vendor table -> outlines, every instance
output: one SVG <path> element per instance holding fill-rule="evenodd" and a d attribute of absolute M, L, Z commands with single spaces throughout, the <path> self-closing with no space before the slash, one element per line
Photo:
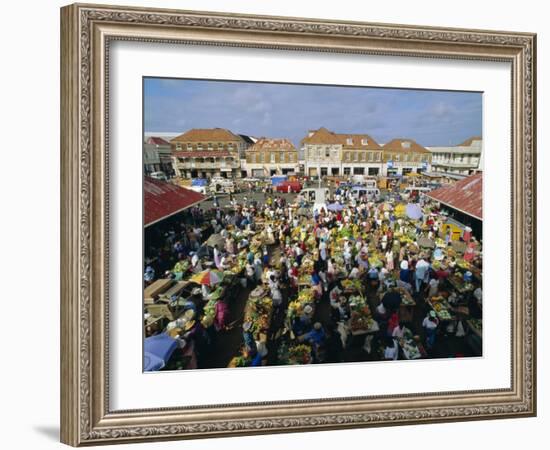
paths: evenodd
<path fill-rule="evenodd" d="M 457 291 L 462 294 L 467 293 L 473 290 L 473 288 L 471 287 L 466 286 L 464 282 L 460 277 L 455 274 L 454 274 L 446 278 L 448 282 L 456 291 Z"/>
<path fill-rule="evenodd" d="M 416 306 L 416 303 L 411 294 L 405 289 L 402 289 L 399 291 L 402 297 L 402 301 L 399 308 L 399 317 L 401 321 L 406 322 L 412 322 L 414 317 L 414 310 Z"/>
<path fill-rule="evenodd" d="M 407 338 L 402 338 L 398 340 L 398 342 L 400 347 L 403 355 L 405 359 L 410 360 L 419 359 L 425 356 L 426 352 L 422 344 L 418 343 L 413 339 Z"/>

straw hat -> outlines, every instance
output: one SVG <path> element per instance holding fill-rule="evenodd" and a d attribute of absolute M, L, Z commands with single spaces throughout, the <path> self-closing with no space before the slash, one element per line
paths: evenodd
<path fill-rule="evenodd" d="M 183 330 L 180 328 L 174 328 L 169 331 L 169 335 L 173 338 L 174 338 L 178 337 Z"/>
<path fill-rule="evenodd" d="M 184 328 L 185 331 L 189 331 L 195 324 L 195 320 L 190 320 L 185 323 Z"/>
<path fill-rule="evenodd" d="M 191 309 L 189 309 L 185 311 L 183 315 L 187 320 L 190 320 L 194 318 L 195 316 L 195 311 Z"/>

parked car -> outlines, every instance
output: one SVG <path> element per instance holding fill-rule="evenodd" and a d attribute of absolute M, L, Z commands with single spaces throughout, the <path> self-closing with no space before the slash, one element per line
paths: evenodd
<path fill-rule="evenodd" d="M 284 181 L 282 182 L 276 186 L 276 191 L 278 192 L 285 193 L 290 192 L 295 193 L 299 193 L 302 189 L 302 185 L 297 181 Z"/>
<path fill-rule="evenodd" d="M 165 173 L 161 171 L 156 171 L 158 172 L 152 172 L 149 176 L 154 179 L 163 181 L 167 181 L 168 180 L 166 175 Z"/>

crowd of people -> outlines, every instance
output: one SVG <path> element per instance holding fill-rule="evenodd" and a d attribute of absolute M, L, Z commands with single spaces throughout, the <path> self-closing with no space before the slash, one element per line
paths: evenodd
<path fill-rule="evenodd" d="M 335 362 L 361 360 L 443 356 L 437 340 L 449 336 L 464 337 L 464 320 L 471 316 L 480 320 L 482 301 L 481 271 L 482 251 L 481 244 L 466 226 L 458 241 L 445 226 L 447 218 L 437 205 L 422 197 L 415 204 L 419 213 L 412 218 L 407 213 L 407 202 L 397 193 L 387 193 L 383 200 L 364 197 L 356 199 L 348 188 L 332 190 L 327 207 L 312 211 L 305 197 L 265 193 L 262 201 L 247 198 L 246 194 L 229 198 L 229 203 L 222 208 L 218 199 L 213 199 L 211 208 L 195 207 L 149 237 L 144 278 L 146 286 L 159 278 L 183 279 L 212 270 L 228 275 L 217 285 L 204 283 L 186 300 L 193 312 L 183 328 L 173 320 L 167 327 L 177 339 L 183 340 L 182 349 L 193 340 L 199 368 L 225 341 L 226 334 L 238 329 L 240 336 L 233 360 L 235 366 Z M 238 286 L 236 295 L 247 295 L 254 290 L 254 302 L 263 299 L 265 308 L 259 313 L 252 307 L 252 318 L 236 317 L 231 324 L 232 297 L 226 294 L 212 301 L 213 295 L 231 284 Z M 199 319 L 210 305 L 214 309 L 212 322 Z M 464 355 L 464 347 L 447 350 L 446 356 Z M 405 316 L 402 307 L 407 298 L 413 314 Z M 449 313 L 449 317 L 441 314 L 441 308 Z M 163 330 L 149 330 L 149 335 Z"/>

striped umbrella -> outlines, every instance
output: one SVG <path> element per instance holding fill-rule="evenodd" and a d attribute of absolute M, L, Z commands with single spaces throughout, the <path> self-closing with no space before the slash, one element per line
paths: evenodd
<path fill-rule="evenodd" d="M 211 286 L 218 284 L 223 280 L 224 273 L 218 270 L 214 270 L 206 270 L 197 274 L 193 275 L 190 279 L 190 281 L 200 284 Z"/>

